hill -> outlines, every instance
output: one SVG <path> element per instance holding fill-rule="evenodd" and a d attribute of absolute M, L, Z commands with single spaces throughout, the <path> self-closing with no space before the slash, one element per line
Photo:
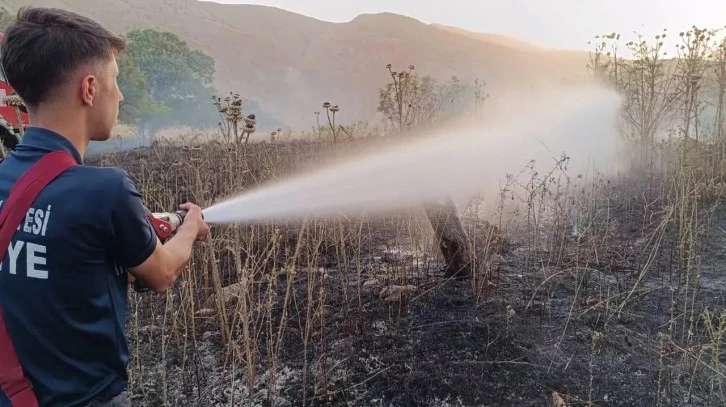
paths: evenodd
<path fill-rule="evenodd" d="M 385 66 L 389 63 L 399 67 L 416 66 L 418 71 L 444 80 L 454 75 L 464 81 L 472 81 L 477 77 L 486 81 L 491 91 L 511 86 L 526 87 L 539 80 L 550 81 L 584 76 L 588 55 L 584 52 L 571 53 L 541 49 L 499 36 L 483 35 L 443 26 L 426 24 L 412 18 L 390 13 L 365 14 L 345 23 L 326 22 L 273 7 L 250 5 L 229 5 L 193 0 L 161 0 L 150 2 L 135 0 L 104 2 L 89 0 L 35 0 L 32 5 L 64 8 L 93 17 L 115 31 L 124 32 L 138 28 L 152 28 L 171 31 L 186 40 L 192 48 L 201 49 L 215 59 L 217 66 L 216 85 L 221 92 L 234 91 L 257 101 L 261 108 L 272 113 L 291 127 L 309 127 L 314 121 L 313 113 L 325 100 L 341 105 L 341 120 L 376 120 L 377 91 L 389 78 Z M 18 0 L 6 0 L 8 9 L 14 10 L 25 3 Z"/>

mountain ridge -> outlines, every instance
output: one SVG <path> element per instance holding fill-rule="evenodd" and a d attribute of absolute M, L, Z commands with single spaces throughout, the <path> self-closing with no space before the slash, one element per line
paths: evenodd
<path fill-rule="evenodd" d="M 486 81 L 490 93 L 512 86 L 525 87 L 540 81 L 549 82 L 569 78 L 581 78 L 586 74 L 587 52 L 550 50 L 537 45 L 495 34 L 474 33 L 455 27 L 424 23 L 414 18 L 389 12 L 360 14 L 346 23 L 328 22 L 275 7 L 243 4 L 235 5 L 193 0 L 158 0 L 152 3 L 144 0 L 119 0 L 107 3 L 88 0 L 34 0 L 33 6 L 60 7 L 92 17 L 116 32 L 127 32 L 133 29 L 150 28 L 170 31 L 178 35 L 193 48 L 202 50 L 216 60 L 215 85 L 220 93 L 237 92 L 258 102 L 260 107 L 293 128 L 310 128 L 315 122 L 314 112 L 326 101 L 340 105 L 339 119 L 343 122 L 381 120 L 377 112 L 377 92 L 390 78 L 385 67 L 389 62 L 399 69 L 414 65 L 420 73 L 443 81 L 454 75 L 463 81 L 472 82 L 476 77 Z M 10 10 L 17 10 L 22 3 L 17 0 L 8 0 Z"/>

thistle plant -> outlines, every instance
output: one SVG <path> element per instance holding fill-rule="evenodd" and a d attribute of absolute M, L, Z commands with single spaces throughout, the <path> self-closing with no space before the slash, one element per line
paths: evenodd
<path fill-rule="evenodd" d="M 24 129 L 22 125 L 21 109 L 25 108 L 24 107 L 24 103 L 22 99 L 14 92 L 3 99 L 3 103 L 8 106 L 13 106 L 16 118 L 16 122 L 19 124 L 18 129 L 20 138 L 22 138 L 24 134 Z"/>
<path fill-rule="evenodd" d="M 240 144 L 244 138 L 244 144 L 248 143 L 250 135 L 256 131 L 256 118 L 255 114 L 246 115 L 243 113 L 242 100 L 239 94 L 230 92 L 228 96 L 223 99 L 221 97 L 213 96 L 214 105 L 220 114 L 222 119 L 218 124 L 225 142 L 229 142 L 232 136 L 236 144 Z M 240 122 L 244 121 L 245 125 L 240 128 Z"/>
<path fill-rule="evenodd" d="M 324 102 L 323 107 L 326 111 L 328 121 L 333 137 L 334 143 L 338 143 L 338 132 L 335 125 L 335 115 L 340 109 L 338 105 L 333 105 L 329 102 Z M 331 111 L 332 113 L 332 119 L 331 116 Z"/>

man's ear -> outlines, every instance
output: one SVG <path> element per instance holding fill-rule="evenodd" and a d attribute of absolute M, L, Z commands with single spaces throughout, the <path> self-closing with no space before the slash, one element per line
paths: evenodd
<path fill-rule="evenodd" d="M 81 85 L 81 97 L 84 104 L 89 106 L 93 106 L 93 100 L 96 94 L 98 85 L 98 80 L 94 75 L 88 74 L 82 78 Z"/>

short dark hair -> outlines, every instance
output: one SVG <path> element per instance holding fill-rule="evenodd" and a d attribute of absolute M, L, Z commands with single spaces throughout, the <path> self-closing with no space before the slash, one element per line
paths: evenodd
<path fill-rule="evenodd" d="M 115 34 L 91 19 L 69 11 L 55 8 L 45 8 L 23 7 L 18 11 L 16 19 L 6 30 L 0 48 L 0 61 L 6 74 L 7 81 L 31 109 L 53 96 L 55 89 L 80 67 L 86 64 L 107 60 L 112 56 L 113 52 L 120 52 L 126 49 L 126 39 Z"/>

